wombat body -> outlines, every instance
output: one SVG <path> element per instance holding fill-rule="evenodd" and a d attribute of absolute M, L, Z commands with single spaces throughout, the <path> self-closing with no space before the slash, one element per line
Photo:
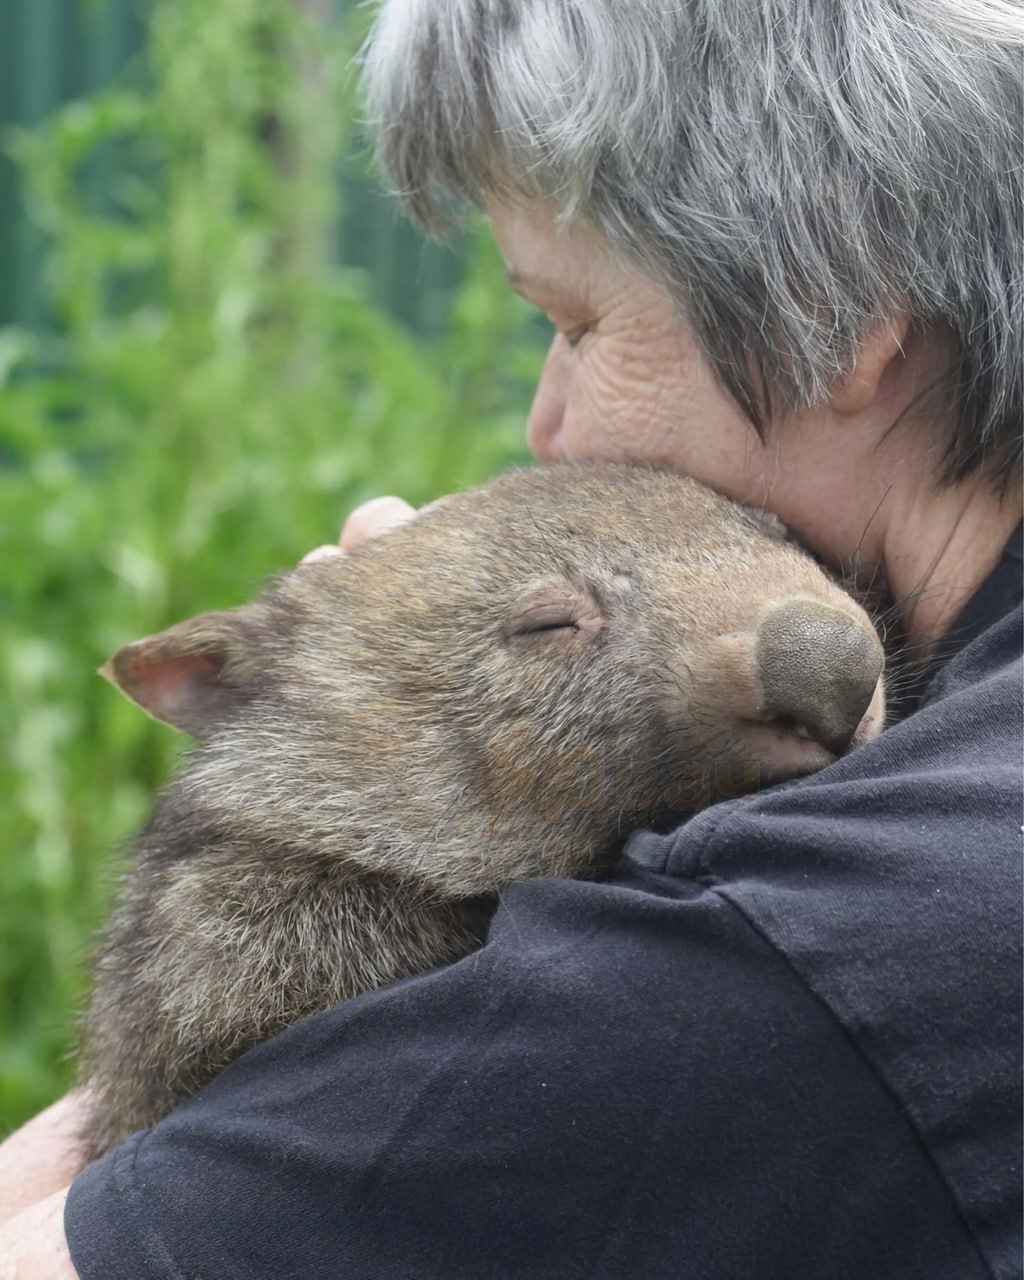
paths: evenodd
<path fill-rule="evenodd" d="M 253 605 L 196 619 L 119 651 L 107 673 L 149 711 L 199 738 L 200 745 L 160 798 L 94 958 L 95 989 L 82 1027 L 81 1074 L 92 1099 L 83 1152 L 91 1160 L 159 1119 L 241 1052 L 301 1018 L 373 988 L 457 959 L 482 944 L 498 892 L 519 879 L 541 876 L 596 876 L 609 867 L 626 833 L 640 825 L 664 826 L 716 799 L 820 768 L 881 728 L 881 650 L 866 614 L 767 518 L 671 473 L 625 466 L 569 464 L 513 474 L 442 502 L 350 556 L 314 562 L 283 576 Z"/>

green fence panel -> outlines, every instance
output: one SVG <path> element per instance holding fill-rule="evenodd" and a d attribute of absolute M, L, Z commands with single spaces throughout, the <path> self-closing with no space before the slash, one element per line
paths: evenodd
<path fill-rule="evenodd" d="M 63 104 L 106 85 L 125 72 L 143 47 L 148 0 L 0 0 L 0 138 L 10 126 L 31 127 Z M 355 158 L 342 178 L 343 216 L 337 232 L 337 251 L 341 261 L 366 271 L 371 298 L 423 336 L 434 336 L 444 327 L 448 301 L 460 275 L 460 253 L 428 244 L 403 221 L 395 203 L 376 187 Z M 0 325 L 38 326 L 46 322 L 44 259 L 39 234 L 33 227 L 17 171 L 9 156 L 0 151 Z M 103 185 L 102 159 L 92 180 Z"/>

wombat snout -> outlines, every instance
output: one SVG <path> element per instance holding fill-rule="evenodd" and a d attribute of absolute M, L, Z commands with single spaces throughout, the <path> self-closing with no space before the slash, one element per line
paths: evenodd
<path fill-rule="evenodd" d="M 761 715 L 792 727 L 838 756 L 848 750 L 878 691 L 884 660 L 881 644 L 866 626 L 840 610 L 819 601 L 797 598 L 770 609 L 757 628 L 755 655 L 762 696 Z"/>
<path fill-rule="evenodd" d="M 882 647 L 863 611 L 840 592 L 826 588 L 821 599 L 809 593 L 752 603 L 753 611 L 741 629 L 720 635 L 710 648 L 714 663 L 728 678 L 713 682 L 706 667 L 701 673 L 702 683 L 718 693 L 712 714 L 732 726 L 737 752 L 754 760 L 759 787 L 816 771 L 876 736 L 883 728 L 885 712 Z"/>

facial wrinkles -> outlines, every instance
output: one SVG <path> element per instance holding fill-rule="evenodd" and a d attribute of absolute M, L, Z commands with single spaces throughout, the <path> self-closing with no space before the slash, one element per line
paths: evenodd
<path fill-rule="evenodd" d="M 530 416 L 529 444 L 541 461 L 559 458 L 633 460 L 672 466 L 695 475 L 732 496 L 749 501 L 765 490 L 762 480 L 753 478 L 761 446 L 750 426 L 713 380 L 693 339 L 668 294 L 610 253 L 596 236 L 579 226 L 564 234 L 536 207 L 505 205 L 491 208 L 494 231 L 508 259 L 512 286 L 547 313 L 560 332 L 552 344 Z M 585 329 L 578 346 L 570 347 L 564 335 Z"/>
<path fill-rule="evenodd" d="M 565 409 L 564 446 L 569 456 L 592 456 L 595 450 L 603 457 L 638 455 L 653 461 L 652 453 L 667 446 L 675 417 L 668 408 L 682 394 L 670 335 L 658 331 L 643 314 L 632 289 L 622 289 L 592 335 L 587 336 L 574 356 Z"/>
<path fill-rule="evenodd" d="M 796 457 L 780 434 L 770 433 L 767 447 L 718 383 L 669 293 L 611 252 L 606 243 L 582 225 L 563 232 L 543 206 L 527 202 L 491 205 L 492 227 L 507 259 L 513 286 L 548 315 L 560 332 L 552 344 L 531 412 L 528 431 L 531 448 L 543 462 L 560 458 L 630 460 L 665 465 L 686 472 L 740 501 L 768 506 L 788 521 L 801 512 L 791 509 L 789 489 L 800 487 L 793 466 Z M 563 335 L 586 329 L 579 344 L 571 348 Z"/>
<path fill-rule="evenodd" d="M 669 465 L 688 471 L 736 497 L 752 500 L 761 447 L 754 433 L 707 374 L 698 349 L 667 297 L 644 279 L 626 273 L 626 280 L 616 282 L 613 300 L 592 336 L 587 337 L 575 354 L 568 378 L 561 445 L 567 456 L 635 459 Z"/>

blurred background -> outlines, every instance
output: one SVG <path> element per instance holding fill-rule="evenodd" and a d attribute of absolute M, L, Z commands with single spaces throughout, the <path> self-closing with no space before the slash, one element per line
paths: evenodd
<path fill-rule="evenodd" d="M 106 910 L 127 841 L 185 742 L 118 697 L 94 672 L 119 645 L 199 611 L 241 603 L 271 574 L 335 535 L 348 509 L 369 496 L 395 491 L 414 503 L 475 483 L 523 457 L 523 425 L 545 338 L 535 319 L 504 286 L 502 267 L 482 227 L 472 226 L 449 247 L 425 246 L 376 183 L 360 118 L 354 59 L 373 12 L 344 0 L 1 0 L 0 22 L 0 1135 L 66 1090 L 88 938 Z"/>

